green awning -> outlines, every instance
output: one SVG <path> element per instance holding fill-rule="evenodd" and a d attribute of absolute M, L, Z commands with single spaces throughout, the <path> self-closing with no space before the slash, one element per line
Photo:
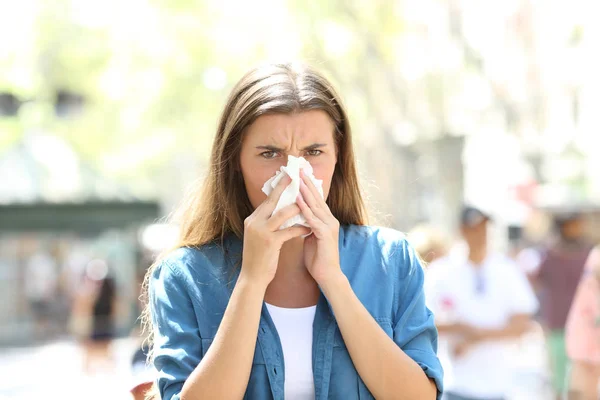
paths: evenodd
<path fill-rule="evenodd" d="M 156 202 L 113 202 L 64 203 L 60 204 L 43 203 L 0 205 L 0 232 L 49 231 L 74 231 L 84 233 L 93 233 L 102 231 L 107 229 L 124 228 L 156 221 L 160 215 L 160 205 Z"/>

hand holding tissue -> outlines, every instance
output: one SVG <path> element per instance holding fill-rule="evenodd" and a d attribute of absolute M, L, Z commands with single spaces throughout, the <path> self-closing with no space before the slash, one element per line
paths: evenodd
<path fill-rule="evenodd" d="M 322 180 L 319 180 L 314 177 L 312 167 L 308 161 L 302 157 L 296 157 L 289 155 L 287 166 L 282 166 L 279 171 L 263 185 L 262 191 L 266 194 L 269 195 L 277 185 L 279 181 L 283 178 L 285 173 L 291 178 L 291 182 L 286 188 L 280 197 L 273 214 L 287 206 L 296 203 L 296 199 L 300 192 L 300 170 L 303 170 L 304 174 L 308 177 L 315 186 L 323 198 Z M 279 229 L 284 229 L 296 225 L 302 225 L 310 228 L 303 215 L 299 214 L 286 221 Z"/>

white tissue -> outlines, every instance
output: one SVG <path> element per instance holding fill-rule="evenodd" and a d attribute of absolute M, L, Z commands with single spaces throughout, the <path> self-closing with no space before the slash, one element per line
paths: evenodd
<path fill-rule="evenodd" d="M 308 161 L 302 157 L 296 157 L 289 155 L 287 166 L 282 166 L 279 171 L 263 185 L 262 191 L 268 195 L 270 194 L 284 176 L 285 173 L 291 178 L 291 182 L 283 192 L 272 214 L 274 214 L 286 206 L 296 203 L 296 199 L 300 192 L 300 170 L 302 169 L 305 175 L 310 179 L 317 189 L 323 199 L 322 180 L 319 180 L 314 177 L 312 167 Z M 287 220 L 279 229 L 284 229 L 296 225 L 301 225 L 309 227 L 303 215 L 299 214 Z"/>

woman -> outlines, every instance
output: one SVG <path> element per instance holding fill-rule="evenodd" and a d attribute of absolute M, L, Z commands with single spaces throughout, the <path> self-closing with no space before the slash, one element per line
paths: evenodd
<path fill-rule="evenodd" d="M 570 380 L 570 385 L 571 398 L 586 400 L 594 400 L 598 399 L 600 379 L 600 246 L 592 251 L 586 264 L 585 271 L 578 288 L 570 311 L 566 329 L 566 340 L 567 352 L 572 364 Z"/>
<path fill-rule="evenodd" d="M 224 109 L 213 146 L 210 168 L 203 190 L 185 209 L 178 249 L 161 258 L 148 272 L 149 313 L 154 331 L 152 360 L 158 372 L 157 385 L 162 399 L 324 399 L 365 399 L 370 398 L 433 399 L 442 394 L 442 371 L 436 355 L 437 336 L 431 312 L 426 308 L 422 289 L 423 273 L 416 255 L 397 231 L 365 226 L 365 212 L 358 184 L 348 119 L 336 92 L 321 75 L 307 67 L 275 64 L 253 69 L 235 86 Z M 323 181 L 323 200 L 311 180 L 302 174 L 297 202 L 272 214 L 290 178 L 285 177 L 267 198 L 260 188 L 287 160 L 289 156 L 304 157 L 312 166 L 315 177 Z M 310 228 L 298 225 L 278 230 L 286 220 L 303 214 Z"/>
<path fill-rule="evenodd" d="M 94 259 L 88 263 L 80 286 L 76 295 L 73 311 L 75 319 L 81 324 L 90 325 L 80 327 L 79 334 L 84 334 L 89 328 L 89 333 L 84 340 L 84 370 L 88 373 L 94 373 L 98 369 L 110 370 L 114 367 L 110 352 L 110 345 L 115 335 L 114 320 L 117 297 L 115 279 L 110 275 L 108 265 L 104 260 Z"/>

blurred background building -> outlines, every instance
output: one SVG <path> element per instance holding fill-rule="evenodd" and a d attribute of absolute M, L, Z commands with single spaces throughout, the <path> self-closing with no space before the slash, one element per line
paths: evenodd
<path fill-rule="evenodd" d="M 474 203 L 492 213 L 496 221 L 495 244 L 506 251 L 544 240 L 549 231 L 548 216 L 573 208 L 586 214 L 590 239 L 600 240 L 600 147 L 598 141 L 600 89 L 600 59 L 596 56 L 600 35 L 597 19 L 600 3 L 578 0 L 568 2 L 531 0 L 484 1 L 466 0 L 330 0 L 317 2 L 260 0 L 250 2 L 203 0 L 151 1 L 25 0 L 0 5 L 0 315 L 0 345 L 28 344 L 35 340 L 35 314 L 29 304 L 26 277 L 28 265 L 41 263 L 47 290 L 51 291 L 56 336 L 68 335 L 69 299 L 87 262 L 100 256 L 113 265 L 123 306 L 119 316 L 119 330 L 123 335 L 136 324 L 139 278 L 156 252 L 172 237 L 172 229 L 159 223 L 174 210 L 187 187 L 203 173 L 221 107 L 232 85 L 252 65 L 267 60 L 301 59 L 321 69 L 336 84 L 349 109 L 363 183 L 375 222 L 406 231 L 421 223 L 433 224 L 447 235 L 455 231 L 457 210 L 463 202 Z"/>

